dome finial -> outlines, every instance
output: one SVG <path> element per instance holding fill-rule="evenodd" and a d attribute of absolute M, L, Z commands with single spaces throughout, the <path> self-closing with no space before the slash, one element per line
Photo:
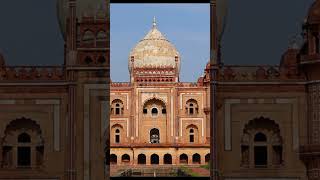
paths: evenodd
<path fill-rule="evenodd" d="M 153 27 L 156 27 L 156 17 L 154 15 L 153 22 Z"/>

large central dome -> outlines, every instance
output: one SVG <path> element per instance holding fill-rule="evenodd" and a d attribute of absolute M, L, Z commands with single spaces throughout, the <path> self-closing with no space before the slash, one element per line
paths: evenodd
<path fill-rule="evenodd" d="M 129 69 L 130 73 L 133 65 L 134 68 L 177 68 L 178 72 L 180 71 L 180 57 L 179 53 L 176 49 L 173 44 L 170 43 L 165 37 L 157 28 L 156 23 L 154 18 L 154 20 L 152 28 L 143 39 L 139 41 L 137 45 L 134 47 L 130 53 L 129 60 Z M 131 63 L 131 57 L 135 60 Z M 176 63 L 176 58 L 178 60 Z"/>

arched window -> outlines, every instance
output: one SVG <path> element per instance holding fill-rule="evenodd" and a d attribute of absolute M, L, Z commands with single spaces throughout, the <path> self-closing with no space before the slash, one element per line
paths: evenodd
<path fill-rule="evenodd" d="M 143 154 L 139 154 L 138 157 L 138 164 L 146 164 L 146 156 Z"/>
<path fill-rule="evenodd" d="M 152 114 L 152 116 L 157 116 L 158 112 L 158 109 L 156 108 L 152 108 L 151 112 Z"/>
<path fill-rule="evenodd" d="M 194 115 L 198 114 L 198 105 L 197 101 L 193 99 L 189 99 L 186 103 L 186 113 L 189 115 Z"/>
<path fill-rule="evenodd" d="M 188 156 L 185 154 L 181 154 L 179 158 L 179 163 L 182 164 L 188 164 Z"/>
<path fill-rule="evenodd" d="M 156 154 L 152 154 L 151 157 L 151 164 L 159 164 L 159 156 Z"/>
<path fill-rule="evenodd" d="M 121 130 L 117 129 L 115 131 L 115 143 L 120 143 L 120 131 Z"/>
<path fill-rule="evenodd" d="M 201 162 L 201 156 L 197 153 L 195 153 L 192 157 L 192 163 L 195 164 L 200 164 Z"/>
<path fill-rule="evenodd" d="M 160 141 L 160 137 L 159 130 L 155 128 L 154 128 L 150 130 L 150 142 L 153 143 L 159 143 Z"/>
<path fill-rule="evenodd" d="M 97 34 L 97 41 L 106 41 L 106 33 L 103 31 L 99 31 Z"/>
<path fill-rule="evenodd" d="M 116 165 L 117 163 L 117 156 L 115 154 L 111 154 L 110 157 L 110 164 L 112 165 Z"/>
<path fill-rule="evenodd" d="M 124 154 L 123 156 L 122 154 L 121 162 L 124 164 L 129 164 L 130 162 L 130 156 L 128 154 Z"/>
<path fill-rule="evenodd" d="M 116 99 L 112 101 L 111 106 L 111 114 L 116 115 L 118 116 L 123 114 L 124 112 L 124 107 L 123 103 L 120 99 Z"/>
<path fill-rule="evenodd" d="M 155 118 L 156 117 L 163 117 L 166 113 L 166 108 L 165 103 L 161 100 L 154 98 L 153 98 L 146 101 L 143 106 L 143 114 L 146 115 L 150 116 L 150 115 Z"/>
<path fill-rule="evenodd" d="M 123 126 L 119 124 L 115 124 L 111 126 L 110 135 L 111 139 L 111 143 L 117 143 L 115 144 L 123 143 L 125 135 L 124 133 L 126 132 L 123 130 Z"/>
<path fill-rule="evenodd" d="M 205 155 L 205 163 L 209 163 L 210 161 L 210 153 L 209 153 Z"/>
<path fill-rule="evenodd" d="M 271 165 L 283 165 L 282 150 L 282 139 L 280 135 L 280 129 L 279 125 L 275 123 L 275 121 L 265 118 L 261 117 L 250 121 L 245 126 L 241 140 L 241 166 L 246 167 L 250 167 L 250 164 L 254 165 L 254 167 L 258 168 L 267 167 Z M 254 159 L 250 159 L 251 156 Z"/>
<path fill-rule="evenodd" d="M 169 154 L 165 154 L 164 157 L 164 164 L 172 164 L 172 156 Z"/>
<path fill-rule="evenodd" d="M 100 31 L 97 33 L 96 40 L 96 44 L 98 47 L 103 46 L 105 46 L 107 41 L 107 36 L 105 32 L 104 31 Z"/>
<path fill-rule="evenodd" d="M 44 147 L 44 143 L 41 134 L 41 130 L 39 125 L 34 121 L 24 118 L 20 118 L 22 119 L 17 119 L 10 122 L 7 126 L 4 132 L 4 137 L 2 140 L 1 148 L 2 148 L 2 161 L 1 168 L 11 168 L 24 167 L 39 166 L 43 164 Z"/>
<path fill-rule="evenodd" d="M 192 143 L 194 142 L 194 129 L 191 128 L 189 132 L 190 133 L 189 136 L 189 142 Z"/>
<path fill-rule="evenodd" d="M 196 125 L 192 124 L 191 124 L 186 127 L 186 131 L 185 136 L 186 136 L 185 140 L 186 144 L 187 142 L 190 143 L 199 143 L 199 136 L 198 127 Z"/>
<path fill-rule="evenodd" d="M 17 158 L 18 166 L 31 166 L 31 148 L 29 142 L 30 144 L 31 140 L 30 136 L 26 133 L 23 133 L 19 135 L 17 140 L 18 144 L 17 151 Z M 22 146 L 20 145 L 23 144 Z"/>
<path fill-rule="evenodd" d="M 190 103 L 189 106 L 189 114 L 194 114 L 194 108 L 193 103 Z"/>
<path fill-rule="evenodd" d="M 254 161 L 256 166 L 266 166 L 268 162 L 267 163 L 268 159 L 267 144 L 267 140 L 266 136 L 262 133 L 261 134 L 260 132 L 256 134 L 254 138 L 254 157 L 255 161 Z"/>
<path fill-rule="evenodd" d="M 114 106 L 116 106 L 115 110 L 115 114 L 118 115 L 119 115 L 121 111 L 120 106 L 119 102 L 118 104 L 117 102 L 116 105 Z"/>
<path fill-rule="evenodd" d="M 95 36 L 93 32 L 89 30 L 88 30 L 84 32 L 82 40 L 82 43 L 86 45 L 91 44 L 93 45 L 95 41 Z"/>

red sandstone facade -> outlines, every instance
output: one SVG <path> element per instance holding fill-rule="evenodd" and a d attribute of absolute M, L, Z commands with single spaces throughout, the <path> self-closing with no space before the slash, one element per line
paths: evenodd
<path fill-rule="evenodd" d="M 208 76 L 203 76 L 195 83 L 187 83 L 179 81 L 180 63 L 184 61 L 180 59 L 180 55 L 173 45 L 163 36 L 157 28 L 155 21 L 152 28 L 149 32 L 131 51 L 128 59 L 130 75 L 130 82 L 124 83 L 111 82 L 111 88 L 110 101 L 111 105 L 110 134 L 111 153 L 110 158 L 111 168 L 117 168 L 114 166 L 120 166 L 129 167 L 133 165 L 198 165 L 208 163 L 210 155 L 209 142 L 209 99 Z"/>

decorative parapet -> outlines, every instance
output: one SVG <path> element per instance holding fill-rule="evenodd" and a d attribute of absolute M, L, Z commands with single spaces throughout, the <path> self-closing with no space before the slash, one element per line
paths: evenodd
<path fill-rule="evenodd" d="M 299 154 L 303 156 L 307 156 L 320 155 L 320 145 L 318 144 L 306 144 L 308 145 L 304 145 L 300 146 L 299 153 Z"/>
<path fill-rule="evenodd" d="M 63 66 L 2 66 L 4 67 L 0 67 L 0 80 L 64 80 L 65 75 L 64 68 Z"/>
<path fill-rule="evenodd" d="M 301 74 L 299 74 L 297 66 L 274 66 L 270 65 L 252 66 L 244 66 L 228 65 L 223 67 L 222 67 L 219 72 L 219 80 L 224 81 L 267 81 L 288 80 L 301 80 L 305 77 Z"/>
<path fill-rule="evenodd" d="M 149 83 L 171 83 L 175 81 L 175 78 L 173 77 L 137 77 L 135 78 L 136 82 L 143 84 L 144 82 L 144 84 Z"/>
<path fill-rule="evenodd" d="M 181 82 L 176 84 L 178 85 L 176 86 L 181 87 L 198 87 L 198 84 L 193 82 Z"/>
<path fill-rule="evenodd" d="M 112 82 L 111 85 L 111 87 L 129 87 L 132 85 L 128 82 Z"/>
<path fill-rule="evenodd" d="M 312 62 L 316 62 L 320 60 L 320 54 L 312 54 L 310 55 L 302 55 L 301 58 L 301 64 L 309 63 Z"/>
<path fill-rule="evenodd" d="M 175 76 L 176 74 L 176 69 L 171 67 L 160 66 L 158 67 L 148 67 L 138 68 L 134 68 L 134 74 L 140 76 L 146 75 L 151 76 L 149 75 L 155 76 L 159 76 L 166 75 Z"/>

